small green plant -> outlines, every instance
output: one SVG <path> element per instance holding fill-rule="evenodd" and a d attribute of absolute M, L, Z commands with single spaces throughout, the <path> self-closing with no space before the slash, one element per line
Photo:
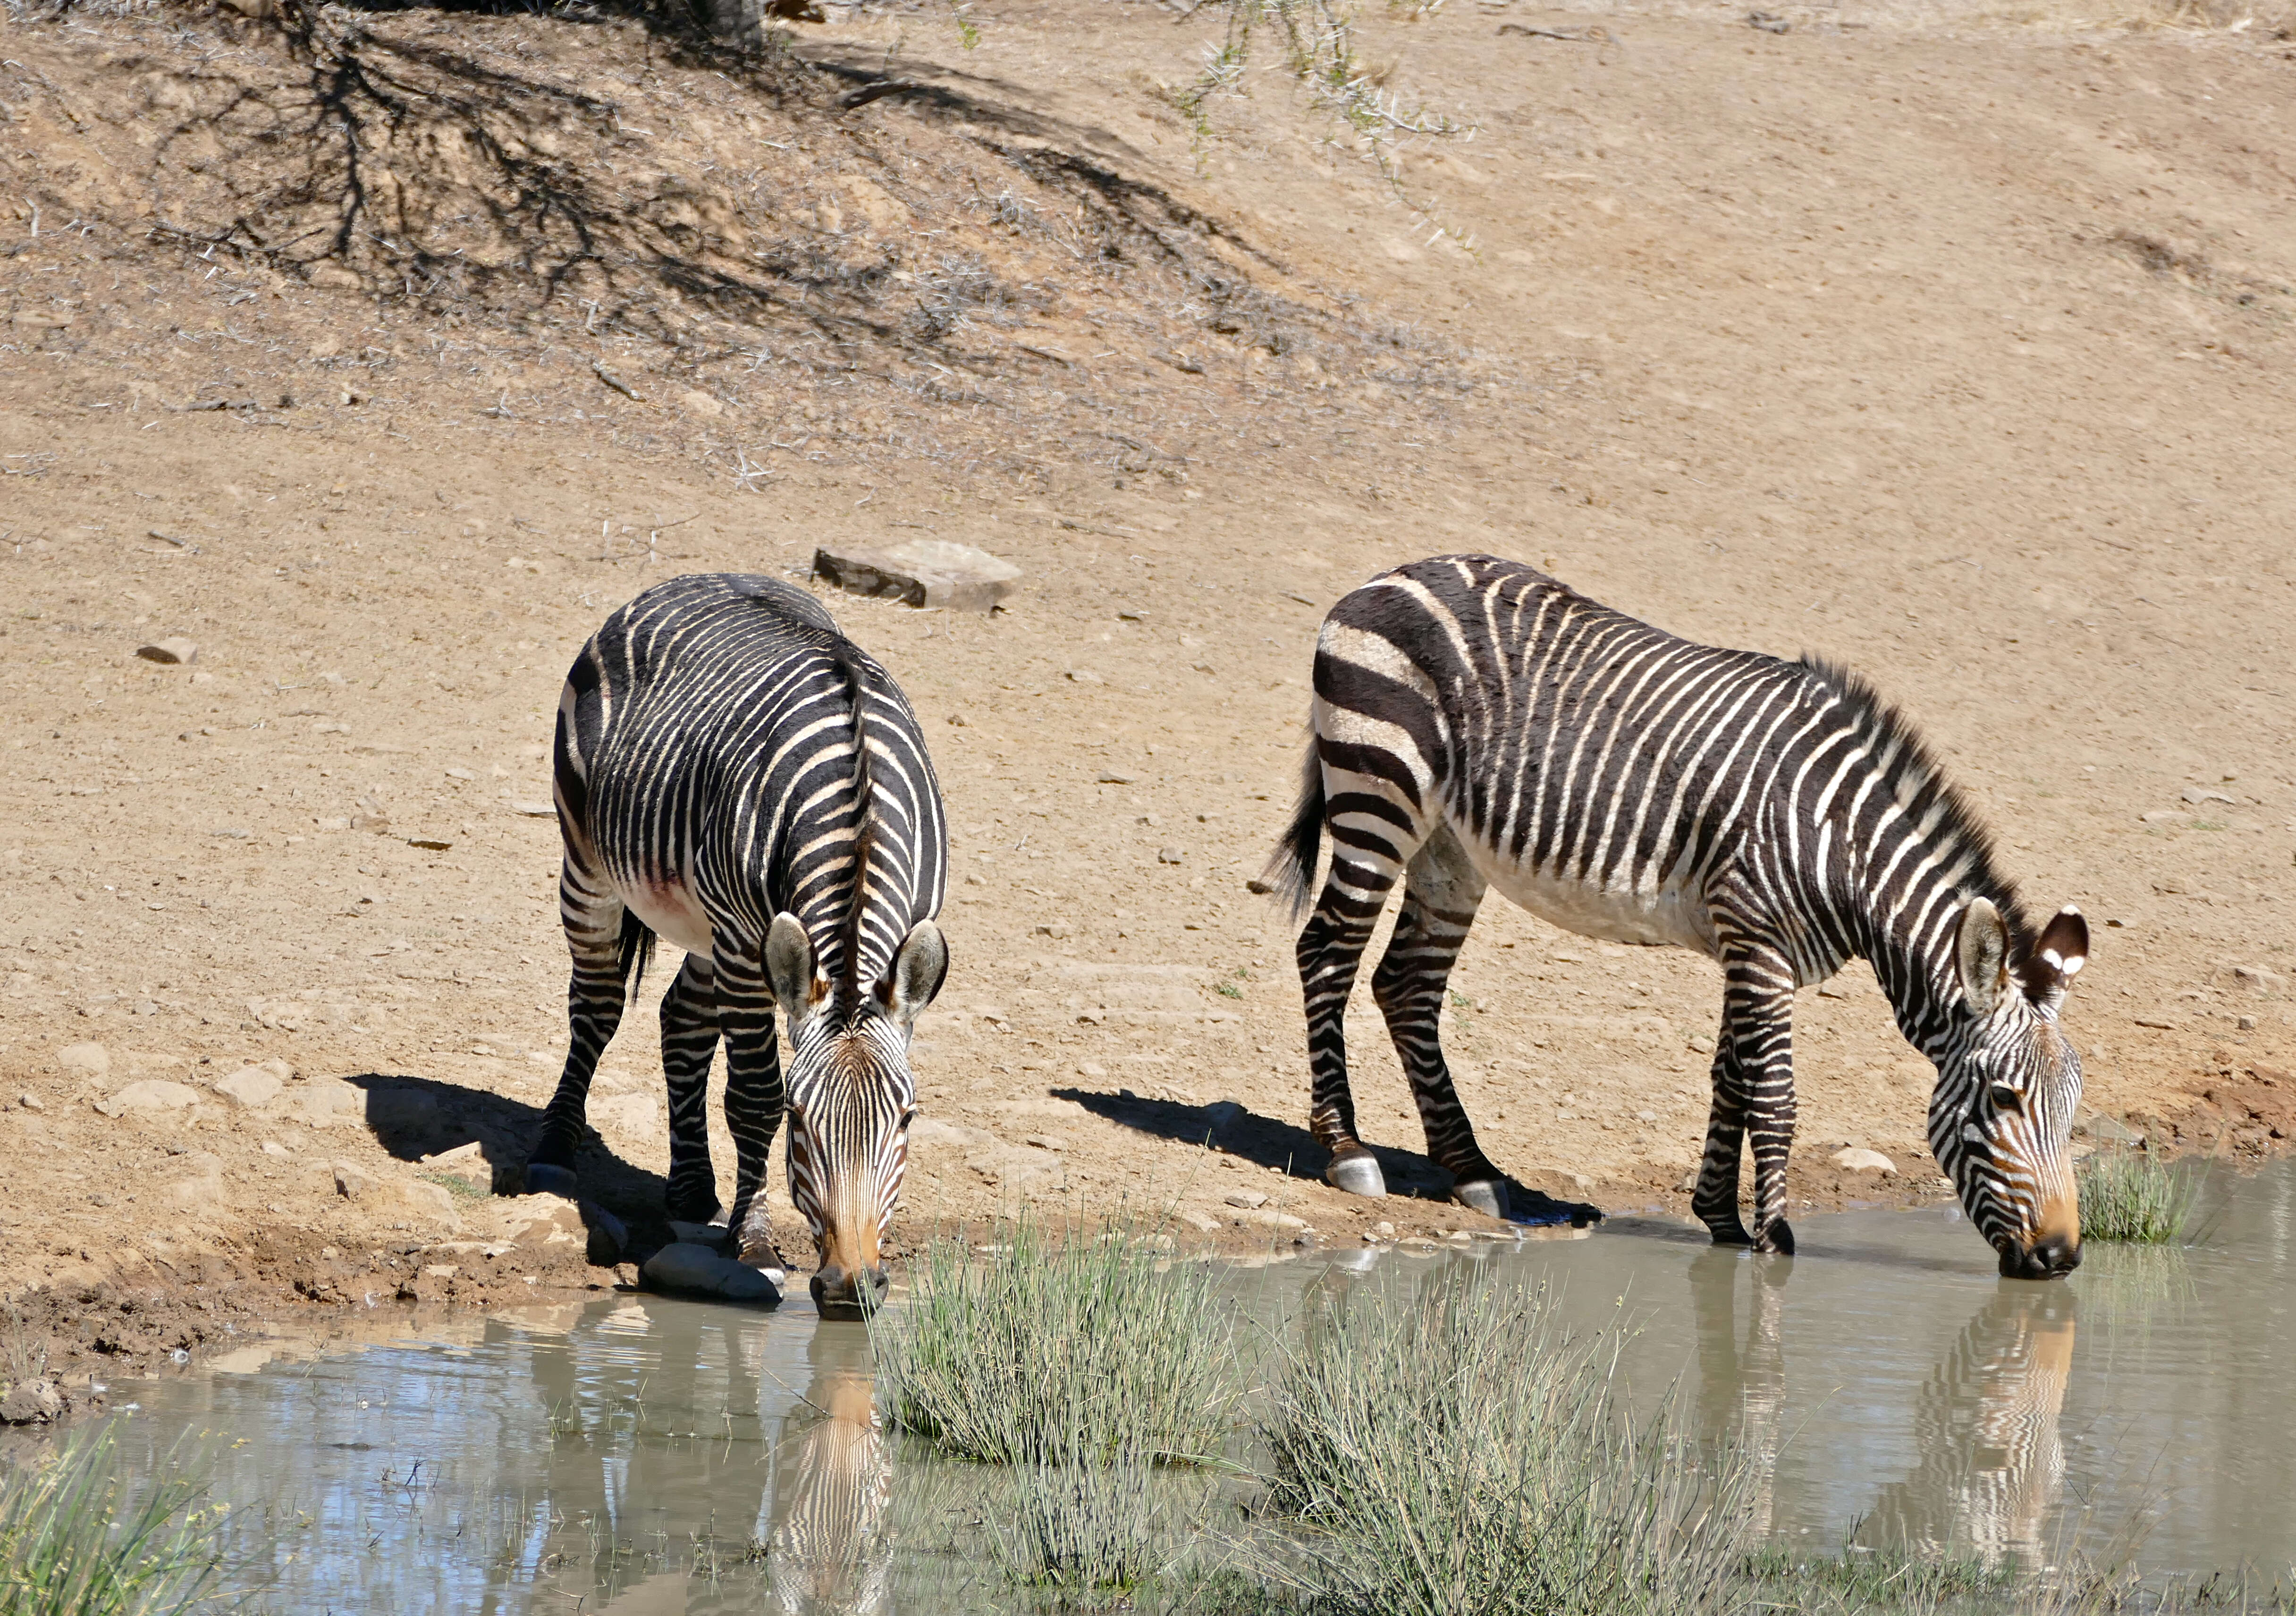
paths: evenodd
<path fill-rule="evenodd" d="M 1223 997 L 1232 999 L 1242 999 L 1243 996 L 1241 988 L 1232 981 L 1224 980 L 1216 984 L 1216 990 Z"/>
<path fill-rule="evenodd" d="M 2145 1244 L 2169 1244 L 2180 1241 L 2192 1218 L 2192 1189 L 2169 1164 L 2148 1153 L 2128 1150 L 2108 1150 L 2094 1153 L 2080 1164 L 2076 1174 L 2082 1236 L 2086 1240 Z"/>
<path fill-rule="evenodd" d="M 969 19 L 970 0 L 946 0 L 963 50 L 971 51 L 978 47 L 981 40 L 980 28 Z"/>
<path fill-rule="evenodd" d="M 1123 1454 L 1157 1462 L 1204 1462 L 1218 1455 L 1237 1399 L 1232 1322 L 1213 1267 L 1203 1261 L 1172 1261 L 1138 1228 L 1120 1219 L 1095 1237 L 1053 1238 L 1025 1217 L 1000 1228 L 990 1250 L 937 1240 L 920 1257 L 908 1304 L 883 1310 L 870 1321 L 879 1394 L 888 1418 L 959 1455 L 1002 1463 L 1104 1464 Z"/>
<path fill-rule="evenodd" d="M 1702 1452 L 1673 1433 L 1662 1410 L 1638 1421 L 1624 1405 L 1616 1375 L 1623 1330 L 1570 1336 L 1543 1292 L 1456 1285 L 1408 1306 L 1375 1294 L 1322 1306 L 1306 1317 L 1261 1431 L 1275 1460 L 1268 1502 L 1303 1530 L 1315 1592 L 1335 1610 L 1404 1616 L 1667 1616 L 1714 1609 L 1744 1554 L 1743 1466 L 1729 1453 Z"/>
<path fill-rule="evenodd" d="M 0 1616 L 167 1616 L 201 1607 L 219 1574 L 224 1511 L 220 1506 L 201 1507 L 205 1484 L 177 1471 L 139 1483 L 122 1479 L 112 1425 L 72 1433 L 50 1457 L 21 1460 L 0 1476 Z"/>

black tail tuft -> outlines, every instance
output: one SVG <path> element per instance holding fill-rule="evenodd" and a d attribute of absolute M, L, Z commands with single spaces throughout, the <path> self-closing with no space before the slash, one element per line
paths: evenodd
<path fill-rule="evenodd" d="M 636 1000 L 653 955 L 657 941 L 656 934 L 634 913 L 625 907 L 618 945 L 618 965 L 623 978 L 626 1004 Z"/>
<path fill-rule="evenodd" d="M 1315 739 L 1311 734 L 1303 761 L 1300 791 L 1292 822 L 1263 873 L 1289 913 L 1295 920 L 1310 904 L 1324 828 L 1325 804 L 1320 763 Z"/>

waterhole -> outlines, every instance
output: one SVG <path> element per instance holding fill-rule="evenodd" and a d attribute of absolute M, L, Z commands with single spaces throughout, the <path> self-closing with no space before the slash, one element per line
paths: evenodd
<path fill-rule="evenodd" d="M 1759 1522 L 1775 1541 L 1834 1554 L 1887 1539 L 2026 1566 L 2136 1547 L 2144 1571 L 2163 1575 L 2247 1565 L 2284 1576 L 2296 1555 L 2296 1162 L 2243 1176 L 2205 1174 L 2197 1243 L 2180 1249 L 2092 1248 L 2076 1276 L 2052 1284 L 1996 1279 L 1989 1252 L 1956 1213 L 1851 1212 L 1797 1221 L 1802 1255 L 1789 1260 L 1716 1251 L 1698 1230 L 1626 1217 L 1582 1239 L 1309 1256 L 1228 1274 L 1240 1308 L 1271 1322 L 1297 1306 L 1306 1288 L 1382 1287 L 1407 1298 L 1453 1282 L 1549 1284 L 1581 1324 L 1634 1323 L 1626 1366 L 1637 1401 L 1672 1395 L 1679 1415 L 1708 1435 L 1734 1434 L 1759 1461 Z M 276 1609 L 420 1612 L 996 1610 L 1011 1598 L 978 1546 L 1000 1496 L 993 1470 L 945 1462 L 873 1424 L 865 1331 L 818 1319 L 800 1294 L 772 1315 L 627 1293 L 353 1346 L 256 1345 L 175 1378 L 114 1386 L 125 1456 L 146 1469 L 196 1448 Z"/>

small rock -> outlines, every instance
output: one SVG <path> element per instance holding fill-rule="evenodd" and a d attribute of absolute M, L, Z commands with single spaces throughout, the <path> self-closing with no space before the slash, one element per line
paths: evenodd
<path fill-rule="evenodd" d="M 2074 1125 L 2072 1132 L 2101 1144 L 2136 1147 L 2144 1144 L 2144 1136 L 2120 1120 L 2100 1112 L 2091 1112 L 2081 1116 Z"/>
<path fill-rule="evenodd" d="M 1205 1214 L 1188 1210 L 1182 1210 L 1176 1213 L 1177 1220 L 1201 1233 L 1214 1233 L 1225 1226 L 1220 1219 Z"/>
<path fill-rule="evenodd" d="M 1045 936 L 1058 940 L 1065 939 L 1072 935 L 1072 928 L 1066 922 L 1052 922 L 1037 924 L 1034 929 L 1034 935 Z"/>
<path fill-rule="evenodd" d="M 1699 1169 L 1693 1169 L 1685 1174 L 1675 1187 L 1677 1193 L 1692 1193 L 1697 1188 L 1700 1177 Z"/>
<path fill-rule="evenodd" d="M 27 1092 L 20 1095 L 18 1104 L 27 1110 L 38 1112 L 45 1110 L 44 1103 L 34 1095 Z"/>
<path fill-rule="evenodd" d="M 2185 788 L 2180 794 L 2181 800 L 2190 804 L 2198 805 L 2210 803 L 2234 804 L 2236 800 L 2232 796 L 2221 792 L 2195 786 Z"/>
<path fill-rule="evenodd" d="M 1157 855 L 1158 861 L 1162 864 L 1177 865 L 1184 862 L 1184 854 L 1181 849 L 1168 846 L 1159 849 Z"/>
<path fill-rule="evenodd" d="M 1636 1120 L 1646 1123 L 1655 1122 L 1658 1119 L 1658 1115 L 1653 1110 L 1645 1109 L 1636 1112 Z"/>
<path fill-rule="evenodd" d="M 555 817 L 556 808 L 552 802 L 531 800 L 515 800 L 509 801 L 506 805 L 511 812 L 521 816 L 539 817 Z"/>
<path fill-rule="evenodd" d="M 2236 1027 L 2238 1030 L 2246 1031 L 2254 1030 L 2257 1025 L 2257 1018 L 2251 1014 L 2242 1014 L 2236 1017 Z"/>
<path fill-rule="evenodd" d="M 910 1125 L 909 1136 L 911 1145 L 968 1147 L 990 1142 L 989 1136 L 979 1130 L 948 1123 L 935 1118 L 920 1117 Z"/>
<path fill-rule="evenodd" d="M 1835 1167 L 1846 1171 L 1878 1173 L 1894 1175 L 1897 1170 L 1894 1162 L 1884 1154 L 1869 1149 L 1847 1147 L 1834 1153 L 1830 1159 Z"/>
<path fill-rule="evenodd" d="M 371 1176 L 351 1164 L 338 1162 L 332 1166 L 333 1183 L 338 1194 L 345 1199 L 357 1200 L 373 1192 L 375 1183 Z"/>
<path fill-rule="evenodd" d="M 110 1074 L 110 1059 L 105 1047 L 100 1043 L 86 1042 L 69 1046 L 60 1051 L 57 1057 L 60 1066 L 66 1074 L 85 1079 L 102 1079 Z"/>
<path fill-rule="evenodd" d="M 966 545 L 929 538 L 885 546 L 851 546 L 816 549 L 813 570 L 849 594 L 898 599 L 911 606 L 988 612 L 1011 594 L 1022 572 L 1017 565 Z"/>
<path fill-rule="evenodd" d="M 149 1079 L 130 1084 L 94 1107 L 102 1114 L 116 1118 L 134 1112 L 186 1110 L 199 1103 L 201 1097 L 199 1091 L 183 1084 L 165 1080 Z"/>
<path fill-rule="evenodd" d="M 1098 675 L 1085 669 L 1072 669 L 1066 671 L 1065 677 L 1071 682 L 1094 685 L 1104 684 L 1104 680 Z"/>
<path fill-rule="evenodd" d="M 594 1267 L 612 1267 L 619 1261 L 628 1244 L 627 1228 L 618 1217 L 601 1206 L 585 1202 L 580 1208 L 587 1230 L 586 1259 Z"/>
<path fill-rule="evenodd" d="M 1373 1235 L 1383 1239 L 1393 1239 L 1397 1233 L 1395 1226 L 1389 1220 L 1382 1220 L 1374 1224 L 1371 1232 Z"/>
<path fill-rule="evenodd" d="M 1067 1148 L 1067 1141 L 1060 1136 L 1046 1134 L 1034 1134 L 1026 1136 L 1025 1141 L 1028 1144 L 1050 1152 L 1062 1152 Z"/>
<path fill-rule="evenodd" d="M 1254 1210 L 1265 1205 L 1269 1198 L 1267 1194 L 1255 1191 L 1244 1190 L 1231 1193 L 1224 1197 L 1226 1204 L 1246 1210 Z"/>
<path fill-rule="evenodd" d="M 1268 1207 L 1243 1212 L 1234 1220 L 1239 1226 L 1255 1226 L 1296 1233 L 1309 1228 L 1305 1219 Z"/>
<path fill-rule="evenodd" d="M 12 1424 L 26 1424 L 53 1421 L 62 1414 L 63 1401 L 53 1382 L 41 1379 L 22 1382 L 12 1389 L 4 1399 L 0 1399 L 0 1421 Z"/>
<path fill-rule="evenodd" d="M 1102 770 L 1097 776 L 1097 783 L 1102 783 L 1128 784 L 1136 783 L 1136 776 L 1111 770 Z"/>
<path fill-rule="evenodd" d="M 779 1290 L 765 1273 L 722 1255 L 708 1247 L 680 1242 L 665 1247 L 646 1260 L 641 1272 L 645 1282 L 663 1290 L 741 1300 L 779 1301 Z"/>
<path fill-rule="evenodd" d="M 275 1140 L 264 1140 L 259 1148 L 262 1153 L 271 1157 L 283 1158 L 290 1156 L 291 1153 L 283 1144 Z"/>
<path fill-rule="evenodd" d="M 268 1103 L 281 1093 L 284 1086 L 280 1077 L 263 1067 L 247 1066 L 214 1083 L 215 1090 L 242 1108 L 253 1109 Z"/>
<path fill-rule="evenodd" d="M 197 660 L 198 646 L 187 638 L 171 637 L 139 646 L 135 654 L 144 660 L 167 665 L 186 665 Z"/>
<path fill-rule="evenodd" d="M 2276 995 L 2286 988 L 2286 979 L 2279 973 L 2265 967 L 2251 965 L 2237 965 L 2233 968 L 2235 980 L 2251 993 L 2259 996 Z"/>

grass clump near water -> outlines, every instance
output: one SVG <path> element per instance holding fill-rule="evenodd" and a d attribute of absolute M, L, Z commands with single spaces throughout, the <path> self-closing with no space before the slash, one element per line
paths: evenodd
<path fill-rule="evenodd" d="M 1570 1336 L 1544 1293 L 1496 1286 L 1456 1288 L 1408 1304 L 1367 1295 L 1319 1308 L 1292 1349 L 1262 1432 L 1275 1460 L 1268 1502 L 1302 1530 L 1315 1609 L 1395 1616 L 1665 1616 L 1722 1609 L 1748 1548 L 1740 1462 L 1681 1440 L 1660 1409 L 1639 1418 L 1626 1406 L 1618 1366 L 1622 1329 Z"/>
<path fill-rule="evenodd" d="M 2150 1153 L 2127 1150 L 2100 1151 L 2080 1162 L 2076 1173 L 2083 1240 L 2141 1244 L 2168 1244 L 2181 1242 L 2192 1218 L 2194 1197 L 2190 1187 L 2169 1164 Z"/>
<path fill-rule="evenodd" d="M 916 1262 L 908 1305 L 882 1311 L 871 1325 L 880 1398 L 890 1423 L 931 1438 L 948 1452 L 988 1462 L 1044 1465 L 1208 1462 L 1220 1452 L 1239 1396 L 1230 1312 L 1210 1263 L 1171 1260 L 1138 1226 L 1118 1221 L 1095 1237 L 1055 1237 L 1026 1218 L 999 1230 L 996 1243 L 986 1249 L 936 1241 Z"/>
<path fill-rule="evenodd" d="M 177 1472 L 138 1484 L 123 1480 L 113 1429 L 109 1425 L 71 1434 L 51 1456 L 20 1461 L 0 1474 L 0 1616 L 172 1616 L 204 1607 L 220 1573 L 223 1510 L 203 1505 L 205 1485 Z"/>

